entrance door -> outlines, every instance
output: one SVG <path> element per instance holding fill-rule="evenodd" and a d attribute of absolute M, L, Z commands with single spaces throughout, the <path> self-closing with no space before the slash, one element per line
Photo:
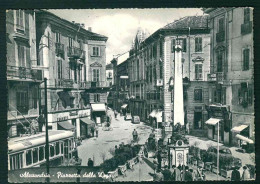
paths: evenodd
<path fill-rule="evenodd" d="M 194 112 L 194 129 L 202 129 L 202 112 Z"/>

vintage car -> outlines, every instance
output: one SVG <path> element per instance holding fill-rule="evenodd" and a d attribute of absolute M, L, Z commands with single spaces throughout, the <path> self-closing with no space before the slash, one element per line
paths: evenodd
<path fill-rule="evenodd" d="M 126 113 L 125 118 L 124 116 L 124 120 L 131 120 L 132 118 L 131 114 L 130 113 Z"/>
<path fill-rule="evenodd" d="M 140 119 L 139 116 L 133 116 L 132 119 L 132 123 L 135 124 L 139 124 L 140 123 Z"/>

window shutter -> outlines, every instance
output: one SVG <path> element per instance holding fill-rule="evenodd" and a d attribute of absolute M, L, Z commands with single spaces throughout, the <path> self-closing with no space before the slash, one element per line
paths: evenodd
<path fill-rule="evenodd" d="M 19 24 L 22 28 L 23 26 L 23 11 L 21 10 L 19 10 L 20 14 L 20 24 Z"/>
<path fill-rule="evenodd" d="M 252 105 L 253 103 L 253 91 L 251 87 L 251 85 L 248 89 L 248 104 Z"/>
<path fill-rule="evenodd" d="M 239 88 L 238 91 L 238 105 L 240 105 L 242 101 L 241 98 L 242 94 L 241 93 L 241 88 Z"/>
<path fill-rule="evenodd" d="M 16 10 L 16 25 L 19 25 L 20 23 L 20 22 L 19 15 L 20 17 L 20 12 L 19 11 L 21 10 Z"/>
<path fill-rule="evenodd" d="M 182 43 L 183 45 L 182 51 L 185 52 L 186 52 L 186 47 L 187 43 L 186 42 L 186 38 L 184 38 Z"/>

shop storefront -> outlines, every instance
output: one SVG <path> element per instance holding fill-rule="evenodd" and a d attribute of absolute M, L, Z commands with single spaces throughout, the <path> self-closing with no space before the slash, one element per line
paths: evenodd
<path fill-rule="evenodd" d="M 222 105 L 208 105 L 210 106 L 206 106 L 206 108 L 208 112 L 209 118 L 205 123 L 207 126 L 208 134 L 208 138 L 217 141 L 218 139 L 218 133 L 219 135 L 219 141 L 229 146 L 231 139 L 231 114 L 228 106 Z"/>
<path fill-rule="evenodd" d="M 128 108 L 128 104 L 123 104 L 121 107 L 122 112 L 124 116 L 125 116 L 128 111 L 129 111 Z"/>
<path fill-rule="evenodd" d="M 86 138 L 95 136 L 93 134 L 93 128 L 95 128 L 95 122 L 90 119 L 86 117 L 84 118 L 80 118 L 81 133 L 81 137 Z"/>
<path fill-rule="evenodd" d="M 91 104 L 91 116 L 92 118 L 98 126 L 101 126 L 103 122 L 104 123 L 106 120 L 106 108 L 105 104 Z"/>

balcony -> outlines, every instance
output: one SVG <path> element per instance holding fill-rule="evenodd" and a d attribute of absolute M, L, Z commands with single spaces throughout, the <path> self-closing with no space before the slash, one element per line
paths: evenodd
<path fill-rule="evenodd" d="M 214 74 L 208 74 L 208 81 L 212 82 L 217 81 L 217 80 L 215 72 Z"/>
<path fill-rule="evenodd" d="M 217 82 L 223 82 L 224 80 L 224 73 L 222 72 L 217 72 L 216 74 L 216 78 Z"/>
<path fill-rule="evenodd" d="M 109 87 L 109 81 L 88 81 L 91 85 L 90 84 L 91 88 L 96 88 Z"/>
<path fill-rule="evenodd" d="M 156 87 L 162 87 L 163 85 L 163 79 L 157 79 L 156 82 Z"/>
<path fill-rule="evenodd" d="M 222 42 L 225 40 L 225 33 L 226 32 L 222 31 L 218 33 L 216 33 L 216 41 L 217 43 Z"/>
<path fill-rule="evenodd" d="M 59 43 L 55 43 L 55 52 L 57 56 L 65 57 L 64 56 L 64 44 Z"/>
<path fill-rule="evenodd" d="M 252 21 L 248 21 L 250 22 L 247 22 L 241 25 L 241 34 L 243 35 L 248 34 L 252 32 Z"/>
<path fill-rule="evenodd" d="M 11 66 L 7 65 L 7 78 L 10 79 L 23 79 L 28 80 L 26 79 L 31 80 L 42 80 L 42 72 L 41 70 L 25 68 L 26 67 L 21 67 Z"/>
<path fill-rule="evenodd" d="M 85 51 L 82 50 L 82 49 L 75 47 L 68 47 L 67 49 L 67 53 L 68 57 L 75 58 L 85 59 Z"/>
<path fill-rule="evenodd" d="M 73 88 L 74 87 L 73 83 L 74 84 L 73 80 L 69 79 L 55 79 L 55 87 L 58 88 Z"/>

